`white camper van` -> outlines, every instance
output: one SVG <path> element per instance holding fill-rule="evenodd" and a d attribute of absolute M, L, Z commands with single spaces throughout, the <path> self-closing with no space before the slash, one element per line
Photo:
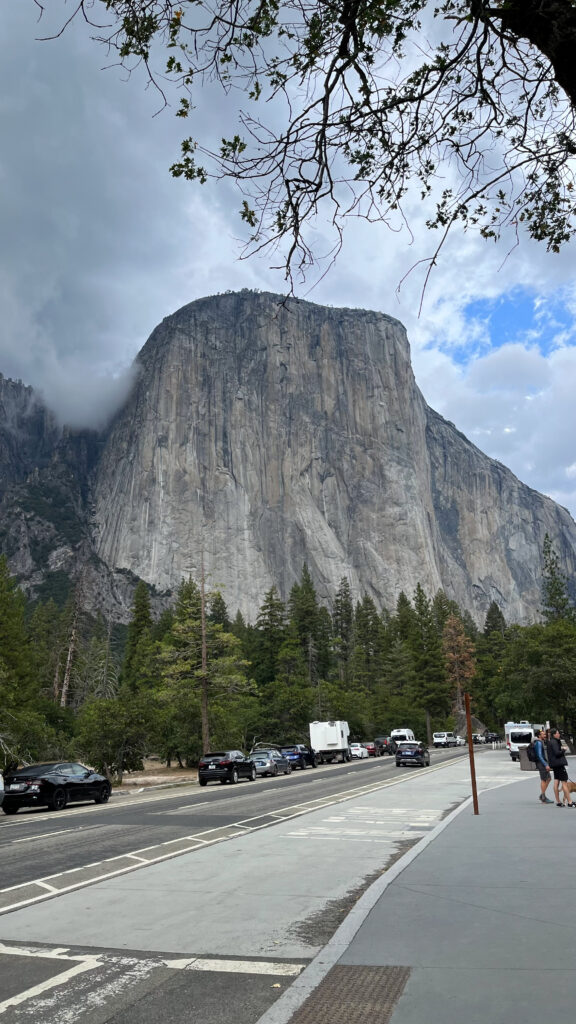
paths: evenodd
<path fill-rule="evenodd" d="M 309 724 L 310 745 L 315 752 L 320 763 L 327 761 L 339 760 L 343 762 L 352 760 L 349 748 L 349 729 L 347 721 L 330 721 L 324 722 L 316 721 Z"/>
<path fill-rule="evenodd" d="M 407 728 L 399 728 L 391 731 L 390 735 L 392 740 L 393 740 L 397 743 L 405 741 L 415 741 L 415 737 L 413 731 Z"/>
<path fill-rule="evenodd" d="M 529 745 L 535 737 L 535 731 L 531 723 L 526 721 L 517 723 L 513 722 L 507 722 L 504 727 L 505 735 L 505 742 L 512 761 L 520 761 L 520 749 Z"/>

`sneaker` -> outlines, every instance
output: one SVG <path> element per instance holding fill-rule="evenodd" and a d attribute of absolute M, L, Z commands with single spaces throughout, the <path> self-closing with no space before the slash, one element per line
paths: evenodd
<path fill-rule="evenodd" d="M 543 797 L 541 794 L 540 798 L 541 802 L 545 803 L 546 804 L 551 804 L 555 801 L 553 801 L 544 795 Z"/>

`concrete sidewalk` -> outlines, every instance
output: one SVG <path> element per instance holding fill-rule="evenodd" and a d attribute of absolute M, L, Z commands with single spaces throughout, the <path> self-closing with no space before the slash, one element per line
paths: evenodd
<path fill-rule="evenodd" d="M 576 948 L 576 897 L 573 869 L 576 840 L 576 811 L 538 802 L 539 779 L 536 773 L 523 773 L 514 783 L 480 794 L 480 816 L 474 817 L 470 802 L 458 809 L 381 879 L 373 885 L 319 956 L 273 1007 L 260 1020 L 259 1024 L 334 1024 L 372 1018 L 382 1024 L 413 1024 L 464 1021 L 468 1024 L 508 1024 L 519 1019 L 525 1024 L 540 1024 L 546 1018 L 574 1020 L 576 1001 L 576 975 L 573 971 Z"/>

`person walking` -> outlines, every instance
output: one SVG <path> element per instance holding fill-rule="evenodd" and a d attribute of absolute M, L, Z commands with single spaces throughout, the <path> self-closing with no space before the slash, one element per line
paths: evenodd
<path fill-rule="evenodd" d="M 560 799 L 559 787 L 561 783 L 564 797 L 568 806 L 572 807 L 576 806 L 571 800 L 571 794 L 568 784 L 567 760 L 562 747 L 559 729 L 554 727 L 550 731 L 550 737 L 546 745 L 548 757 L 548 762 L 553 773 L 554 779 L 553 787 L 557 807 L 564 807 L 563 803 Z"/>
<path fill-rule="evenodd" d="M 536 757 L 536 764 L 540 775 L 541 783 L 541 792 L 539 798 L 542 803 L 554 803 L 546 795 L 546 790 L 551 780 L 550 767 L 548 761 L 548 757 L 546 743 L 546 735 L 545 730 L 540 730 L 536 732 L 536 737 L 533 744 Z"/>

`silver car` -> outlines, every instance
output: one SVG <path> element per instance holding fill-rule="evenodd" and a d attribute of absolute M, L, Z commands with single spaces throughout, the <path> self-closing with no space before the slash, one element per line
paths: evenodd
<path fill-rule="evenodd" d="M 248 755 L 255 765 L 257 775 L 262 776 L 276 776 L 282 773 L 286 775 L 290 774 L 292 770 L 291 762 L 285 756 L 275 749 L 255 749 Z"/>

